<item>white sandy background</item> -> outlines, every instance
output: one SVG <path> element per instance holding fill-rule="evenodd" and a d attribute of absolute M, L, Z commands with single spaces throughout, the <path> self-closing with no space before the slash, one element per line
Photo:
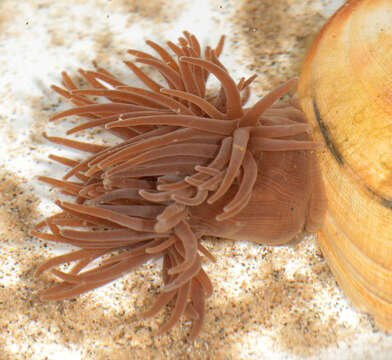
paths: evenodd
<path fill-rule="evenodd" d="M 72 152 L 46 141 L 42 136 L 43 131 L 60 136 L 71 126 L 71 121 L 49 125 L 48 118 L 54 112 L 69 107 L 66 102 L 50 90 L 51 83 L 59 84 L 62 69 L 74 76 L 80 67 L 91 68 L 93 60 L 130 83 L 139 84 L 121 60 L 133 58 L 125 53 L 128 47 L 148 51 L 144 41 L 150 39 L 162 44 L 167 40 L 176 40 L 184 28 L 196 34 L 203 45 L 215 45 L 223 32 L 228 36 L 222 60 L 235 79 L 257 73 L 252 100 L 256 99 L 272 87 L 298 73 L 307 47 L 325 20 L 342 4 L 342 0 L 265 0 L 251 1 L 219 0 L 171 1 L 170 6 L 159 0 L 99 0 L 95 1 L 37 0 L 0 0 L 0 318 L 0 359 L 280 359 L 392 359 L 392 337 L 377 330 L 371 318 L 356 311 L 337 285 L 313 238 L 308 238 L 295 248 L 268 248 L 244 242 L 208 240 L 204 243 L 217 258 L 217 263 L 204 265 L 214 284 L 214 294 L 207 302 L 207 313 L 203 331 L 194 343 L 187 343 L 186 336 L 190 324 L 184 320 L 167 334 L 156 337 L 155 332 L 168 313 L 146 320 L 139 319 L 136 314 L 151 303 L 159 290 L 159 265 L 148 264 L 107 286 L 73 300 L 45 303 L 40 302 L 36 294 L 53 280 L 50 274 L 34 279 L 34 270 L 48 257 L 69 250 L 66 246 L 50 244 L 28 236 L 33 224 L 57 210 L 53 202 L 59 195 L 49 187 L 37 181 L 36 176 L 42 174 L 61 177 L 65 168 L 46 160 L 49 153 L 68 155 Z M 89 140 L 103 141 L 98 133 Z"/>

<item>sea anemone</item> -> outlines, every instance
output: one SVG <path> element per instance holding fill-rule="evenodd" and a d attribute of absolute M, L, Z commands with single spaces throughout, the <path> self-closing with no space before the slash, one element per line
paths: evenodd
<path fill-rule="evenodd" d="M 202 236 L 215 236 L 275 245 L 287 244 L 306 228 L 312 229 L 319 224 L 322 212 L 315 199 L 314 190 L 317 185 L 310 173 L 313 168 L 312 151 L 320 145 L 307 139 L 310 126 L 305 124 L 303 115 L 293 101 L 273 103 L 297 84 L 295 78 L 281 85 L 250 107 L 244 107 L 250 95 L 250 85 L 255 76 L 235 82 L 218 59 L 224 44 L 223 36 L 214 50 L 207 45 L 203 53 L 196 37 L 185 31 L 177 44 L 166 42 L 173 54 L 153 41 L 146 42 L 159 56 L 135 50 L 128 50 L 137 59 L 124 62 L 145 85 L 147 89 L 127 85 L 107 71 L 95 65 L 95 71 L 79 70 L 90 87 L 80 89 L 66 73 L 62 73 L 63 88 L 52 86 L 53 90 L 68 99 L 75 106 L 52 116 L 51 121 L 76 115 L 87 121 L 70 129 L 67 135 L 100 126 L 118 139 L 113 145 L 101 145 L 45 135 L 48 140 L 88 153 L 84 160 L 75 160 L 55 155 L 49 157 L 69 167 L 62 181 L 41 175 L 41 179 L 73 197 L 72 201 L 56 201 L 62 211 L 37 224 L 37 231 L 47 226 L 48 232 L 34 231 L 35 235 L 44 240 L 66 243 L 81 248 L 49 260 L 38 268 L 36 276 L 49 269 L 61 281 L 41 294 L 44 300 L 58 300 L 73 297 L 112 281 L 148 261 L 162 258 L 162 272 L 163 286 L 156 302 L 144 315 L 152 317 L 168 304 L 172 304 L 171 316 L 159 331 L 165 331 L 174 325 L 183 314 L 194 321 L 189 338 L 195 338 L 203 324 L 205 300 L 213 291 L 212 283 L 202 267 L 202 255 L 214 261 L 214 257 L 201 243 Z M 149 65 L 160 73 L 166 85 L 155 81 L 134 63 Z M 214 94 L 205 87 L 210 73 L 220 81 L 220 89 Z M 74 263 L 67 272 L 58 269 L 65 263 Z"/>

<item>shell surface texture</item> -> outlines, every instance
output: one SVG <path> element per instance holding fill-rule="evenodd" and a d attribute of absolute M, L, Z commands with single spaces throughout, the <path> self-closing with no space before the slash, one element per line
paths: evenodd
<path fill-rule="evenodd" d="M 318 236 L 322 250 L 339 283 L 350 298 L 360 309 L 374 315 L 377 324 L 383 329 L 392 331 L 392 0 L 352 0 L 342 6 L 326 24 L 316 38 L 308 54 L 299 82 L 298 91 L 302 108 L 313 128 L 313 138 L 326 144 L 325 149 L 317 152 L 318 162 L 321 169 L 325 193 L 328 200 L 328 209 L 323 227 Z"/>
<path fill-rule="evenodd" d="M 113 143 L 101 145 L 80 141 L 70 137 L 44 136 L 51 141 L 85 152 L 87 157 L 77 160 L 51 154 L 51 159 L 69 168 L 62 180 L 42 175 L 41 180 L 56 187 L 69 196 L 66 201 L 56 201 L 61 211 L 38 224 L 34 234 L 44 240 L 71 244 L 79 249 L 50 259 L 38 269 L 36 275 L 49 269 L 60 282 L 41 294 L 44 300 L 58 300 L 73 297 L 113 281 L 149 260 L 162 259 L 163 286 L 155 304 L 143 314 L 151 317 L 167 305 L 172 304 L 171 315 L 160 331 L 168 330 L 184 315 L 194 322 L 189 338 L 194 338 L 200 330 L 204 319 L 205 300 L 212 292 L 212 283 L 202 267 L 202 256 L 214 260 L 214 256 L 202 245 L 202 236 L 215 236 L 272 245 L 288 244 L 305 229 L 314 230 L 321 224 L 324 210 L 320 189 L 320 179 L 313 152 L 320 144 L 308 138 L 309 127 L 295 102 L 275 102 L 297 84 L 296 79 L 286 82 L 249 107 L 245 106 L 249 96 L 249 87 L 255 76 L 235 82 L 218 59 L 223 47 L 223 37 L 215 49 L 207 46 L 203 51 L 195 36 L 185 31 L 178 44 L 167 42 L 169 50 L 151 41 L 146 42 L 158 56 L 135 50 L 128 51 L 137 59 L 124 62 L 145 87 L 141 88 L 128 85 L 106 70 L 97 66 L 94 70 L 79 70 L 87 85 L 81 88 L 64 72 L 62 76 L 62 87 L 53 86 L 54 90 L 73 104 L 71 108 L 54 115 L 52 121 L 77 116 L 83 122 L 67 131 L 68 135 L 99 127 L 117 139 Z M 219 79 L 221 88 L 214 92 L 206 86 L 209 75 Z M 155 70 L 162 82 L 157 81 L 135 63 Z M 61 266 L 68 263 L 72 265 L 66 270 Z"/>

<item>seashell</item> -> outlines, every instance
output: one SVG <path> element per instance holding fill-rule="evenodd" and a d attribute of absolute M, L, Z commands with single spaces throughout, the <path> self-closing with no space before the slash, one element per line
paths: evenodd
<path fill-rule="evenodd" d="M 249 86 L 255 76 L 235 82 L 218 59 L 223 46 L 223 37 L 215 50 L 207 46 L 203 54 L 196 37 L 186 31 L 178 44 L 167 42 L 174 55 L 152 41 L 147 43 L 158 53 L 157 57 L 135 50 L 129 52 L 136 57 L 136 62 L 151 66 L 160 73 L 166 83 L 158 83 L 133 62 L 125 63 L 145 85 L 147 89 L 129 86 L 104 69 L 97 67 L 95 71 L 80 70 L 81 74 L 89 84 L 89 88 L 79 89 L 67 74 L 63 72 L 63 88 L 53 86 L 54 90 L 69 100 L 75 107 L 54 115 L 52 121 L 76 114 L 86 122 L 69 130 L 67 135 L 99 126 L 117 137 L 114 143 L 102 145 L 45 135 L 51 141 L 87 152 L 86 159 L 77 160 L 51 155 L 52 159 L 70 168 L 62 180 L 42 176 L 41 180 L 55 186 L 72 197 L 69 202 L 56 202 L 62 211 L 38 224 L 36 235 L 44 240 L 71 244 L 81 249 L 48 260 L 37 271 L 36 276 L 48 269 L 61 281 L 41 295 L 45 300 L 58 300 L 78 295 L 112 281 L 151 259 L 163 258 L 162 273 L 163 287 L 156 303 L 144 315 L 154 315 L 170 302 L 174 305 L 172 315 L 161 331 L 169 329 L 184 314 L 193 320 L 191 339 L 200 331 L 204 316 L 204 301 L 212 293 L 212 285 L 202 266 L 201 255 L 215 259 L 201 244 L 203 234 L 272 245 L 291 243 L 304 229 L 313 230 L 321 224 L 325 207 L 320 189 L 321 183 L 313 152 L 320 144 L 308 139 L 310 125 L 304 123 L 303 113 L 291 102 L 273 103 L 298 83 L 295 79 L 283 84 L 249 107 L 245 107 L 249 94 Z M 217 77 L 222 86 L 213 97 L 205 88 L 209 74 Z M 74 263 L 66 272 L 61 270 L 61 264 Z M 100 265 L 94 261 L 103 258 Z"/>
<path fill-rule="evenodd" d="M 376 322 L 382 329 L 392 330 L 392 2 L 388 0 L 352 0 L 343 5 L 325 25 L 317 36 L 307 56 L 299 82 L 298 90 L 301 106 L 314 130 L 313 138 L 326 144 L 325 149 L 317 153 L 328 203 L 328 209 L 323 227 L 318 234 L 320 246 L 339 283 L 352 302 L 362 310 L 374 315 Z"/>

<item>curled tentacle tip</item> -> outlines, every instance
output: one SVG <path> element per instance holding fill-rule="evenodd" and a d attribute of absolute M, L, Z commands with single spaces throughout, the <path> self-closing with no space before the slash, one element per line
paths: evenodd
<path fill-rule="evenodd" d="M 216 221 L 220 222 L 225 220 L 225 219 L 224 215 L 226 214 L 221 214 L 219 215 L 218 215 L 215 217 Z"/>
<path fill-rule="evenodd" d="M 168 231 L 169 230 L 167 225 L 166 221 L 159 221 L 155 224 L 154 229 L 154 231 L 157 233 L 164 233 Z"/>

